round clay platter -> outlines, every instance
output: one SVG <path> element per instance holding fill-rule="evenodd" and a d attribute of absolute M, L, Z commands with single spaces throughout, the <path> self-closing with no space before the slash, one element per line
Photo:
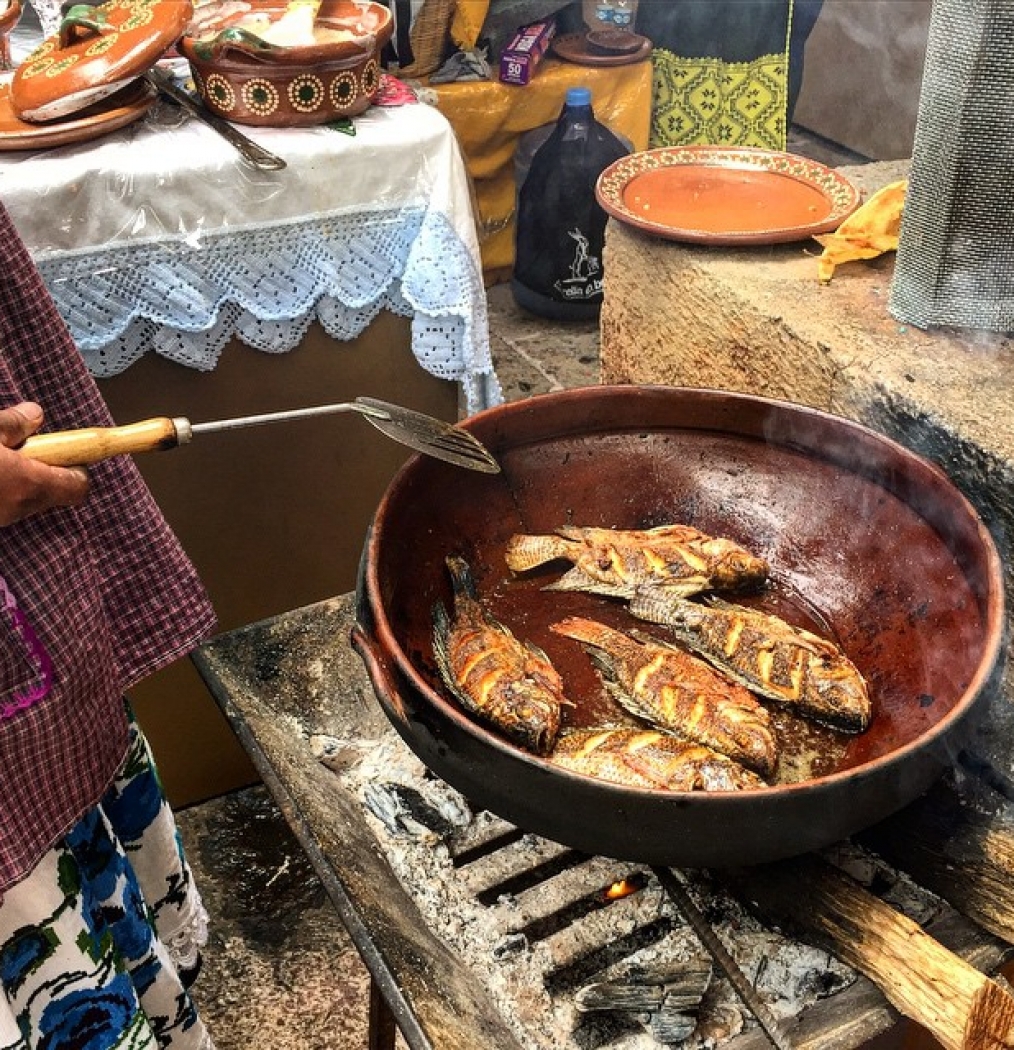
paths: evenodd
<path fill-rule="evenodd" d="M 15 72 L 10 91 L 11 104 L 16 115 L 24 120 L 43 121 L 65 118 L 111 95 L 151 67 L 180 36 L 192 17 L 193 8 L 190 0 L 108 0 L 98 6 L 72 8 L 65 17 L 58 33 L 48 38 L 25 59 Z"/>
<path fill-rule="evenodd" d="M 11 103 L 9 84 L 0 84 L 0 152 L 44 149 L 88 141 L 126 126 L 142 117 L 157 97 L 155 90 L 143 80 L 137 80 L 107 99 L 63 120 L 46 123 L 32 123 L 23 121 L 14 113 Z"/>
<path fill-rule="evenodd" d="M 648 38 L 635 34 L 629 34 L 639 42 L 637 49 L 609 54 L 596 51 L 590 46 L 585 32 L 561 34 L 553 39 L 551 49 L 557 57 L 576 64 L 592 66 L 615 66 L 637 63 L 649 57 L 652 50 L 652 43 Z"/>
<path fill-rule="evenodd" d="M 628 155 L 611 164 L 600 176 L 595 189 L 598 202 L 609 215 L 644 232 L 671 240 L 716 245 L 769 244 L 804 240 L 816 234 L 834 231 L 858 206 L 861 197 L 855 186 L 839 173 L 809 159 L 786 153 L 755 148 L 710 147 L 664 147 Z"/>

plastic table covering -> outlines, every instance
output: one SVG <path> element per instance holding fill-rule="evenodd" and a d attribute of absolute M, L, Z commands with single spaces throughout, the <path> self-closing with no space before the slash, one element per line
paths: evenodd
<path fill-rule="evenodd" d="M 354 137 L 332 128 L 242 128 L 247 135 L 288 162 L 284 171 L 254 170 L 212 129 L 160 100 L 142 120 L 122 130 L 88 142 L 42 151 L 0 153 L 0 198 L 10 212 L 94 376 L 114 376 L 150 351 L 194 368 L 210 372 L 231 336 L 264 352 L 279 353 L 296 347 L 314 319 L 335 339 L 354 339 L 382 309 L 412 318 L 412 353 L 427 372 L 461 384 L 469 413 L 502 399 L 490 358 L 485 296 L 468 179 L 452 127 L 438 111 L 423 104 L 373 108 L 354 120 Z"/>

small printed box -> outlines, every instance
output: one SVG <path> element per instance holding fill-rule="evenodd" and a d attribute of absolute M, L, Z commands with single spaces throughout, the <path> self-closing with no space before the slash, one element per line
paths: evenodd
<path fill-rule="evenodd" d="M 523 86 L 529 83 L 538 64 L 548 49 L 555 32 L 555 21 L 548 20 L 530 24 L 519 29 L 510 43 L 501 54 L 500 71 L 500 82 Z"/>

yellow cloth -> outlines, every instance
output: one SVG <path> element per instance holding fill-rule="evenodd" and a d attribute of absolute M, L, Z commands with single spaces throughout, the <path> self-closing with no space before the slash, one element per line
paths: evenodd
<path fill-rule="evenodd" d="M 458 48 L 465 51 L 473 49 L 476 44 L 490 6 L 490 0 L 455 0 L 454 9 L 450 30 L 451 39 Z"/>
<path fill-rule="evenodd" d="M 903 179 L 889 184 L 881 188 L 850 216 L 844 220 L 835 232 L 814 237 L 824 248 L 818 262 L 818 279 L 825 284 L 831 281 L 836 267 L 850 261 L 874 258 L 886 252 L 898 250 L 902 217 L 909 180 Z"/>
<path fill-rule="evenodd" d="M 484 276 L 488 284 L 509 278 L 514 259 L 514 219 L 515 197 L 514 153 L 519 140 L 525 132 L 556 121 L 562 109 L 568 87 L 589 87 L 596 118 L 639 150 L 647 148 L 651 119 L 651 59 L 628 65 L 605 67 L 583 66 L 548 57 L 540 65 L 533 80 L 525 87 L 482 81 L 431 85 L 438 107 L 454 128 L 474 187 Z"/>

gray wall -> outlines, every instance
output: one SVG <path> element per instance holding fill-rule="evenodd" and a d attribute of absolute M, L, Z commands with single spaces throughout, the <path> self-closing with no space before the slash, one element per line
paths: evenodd
<path fill-rule="evenodd" d="M 911 155 L 932 0 L 826 0 L 806 47 L 803 82 L 794 117 L 795 123 L 871 159 L 886 160 L 905 158 Z"/>

